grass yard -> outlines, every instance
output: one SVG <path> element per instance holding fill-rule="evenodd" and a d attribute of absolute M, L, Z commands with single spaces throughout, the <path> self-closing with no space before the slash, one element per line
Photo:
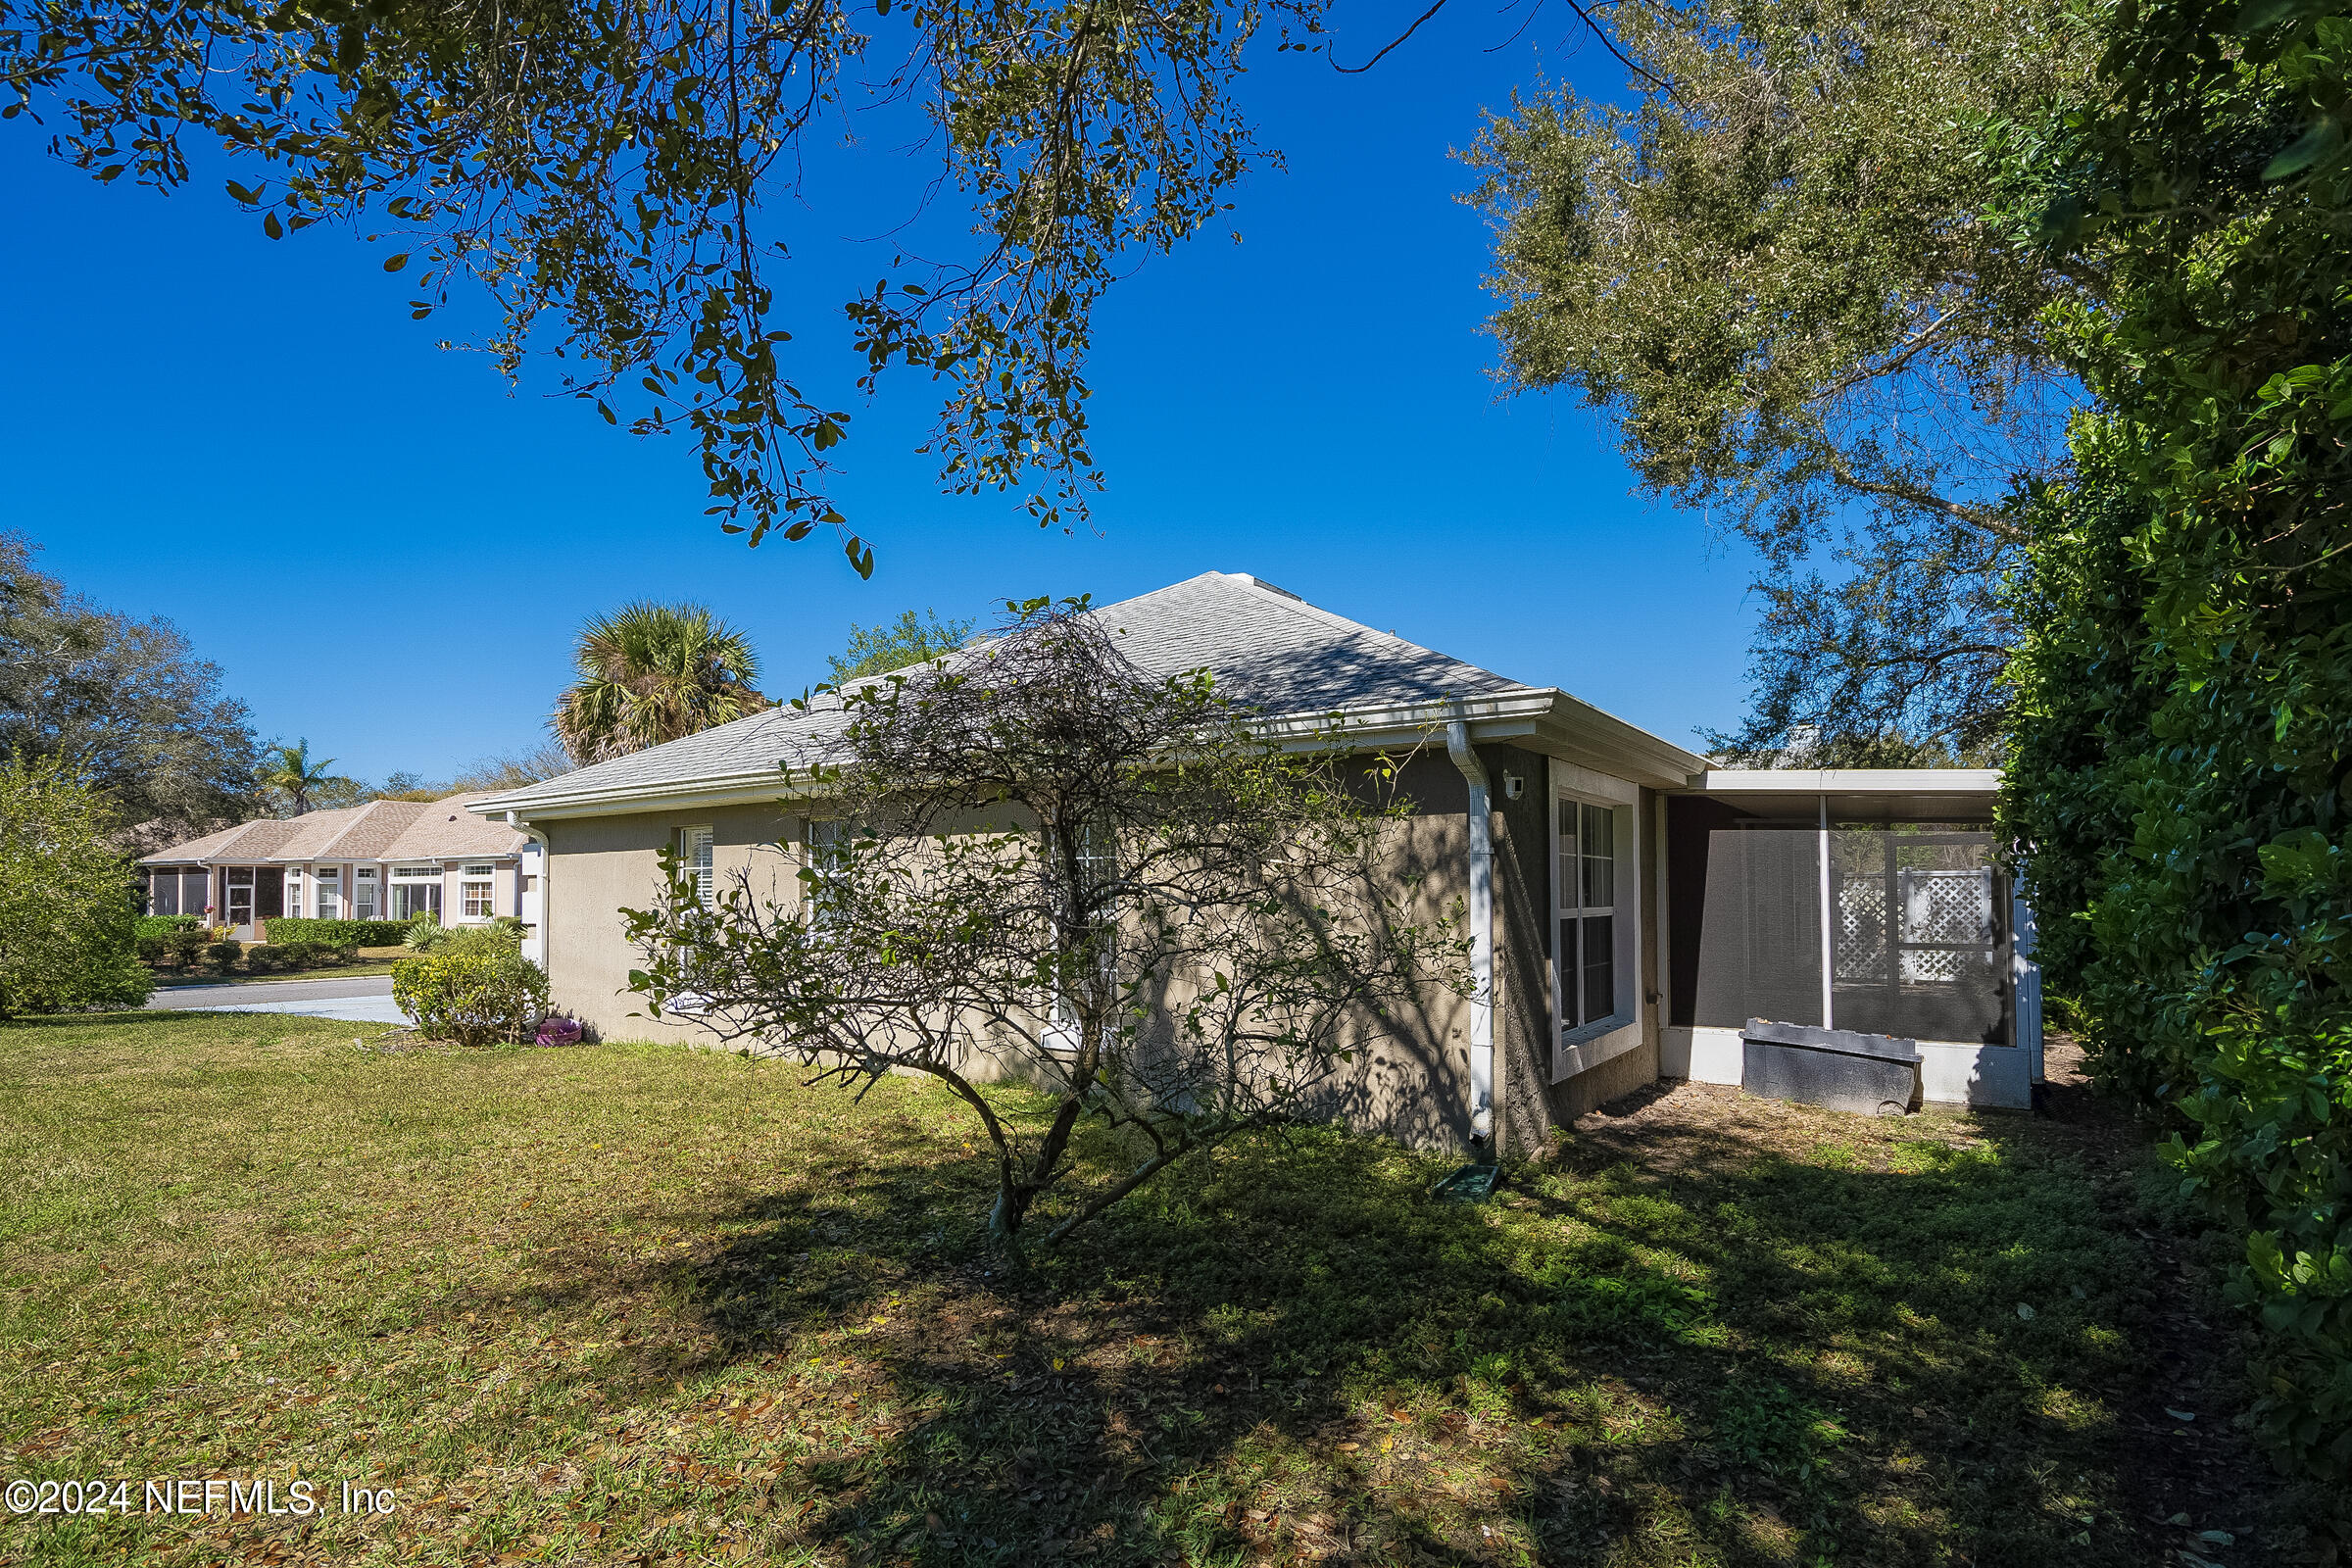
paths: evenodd
<path fill-rule="evenodd" d="M 2212 1262 L 2175 1219 L 2135 1136 L 2070 1092 L 2053 1118 L 1849 1120 L 1686 1086 L 1586 1120 L 1559 1159 L 1521 1168 L 1496 1203 L 1454 1208 L 1421 1196 L 1446 1166 L 1368 1140 L 1315 1132 L 1175 1173 L 1097 1231 L 1020 1274 L 995 1268 L 978 1235 L 988 1188 L 964 1113 L 942 1090 L 891 1081 L 861 1102 L 728 1055 L 645 1047 L 373 1054 L 353 1048 L 354 1025 L 295 1018 L 150 1013 L 0 1025 L 0 1473 L 20 1479 L 204 1477 L 393 1488 L 390 1515 L 0 1518 L 0 1560 L 44 1563 L 1251 1563 L 2245 1565 L 2312 1559 L 2292 1533 L 2297 1507 L 2235 1432 L 2237 1341 L 2205 1288 Z"/>

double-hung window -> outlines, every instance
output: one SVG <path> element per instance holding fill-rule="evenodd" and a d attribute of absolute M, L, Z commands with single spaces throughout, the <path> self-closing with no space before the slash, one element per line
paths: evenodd
<path fill-rule="evenodd" d="M 847 867 L 854 832 L 851 824 L 838 820 L 810 819 L 808 824 L 808 870 L 805 903 L 810 925 L 820 927 L 830 923 L 839 906 L 835 891 Z"/>
<path fill-rule="evenodd" d="M 1562 797 L 1556 799 L 1557 874 L 1555 878 L 1555 969 L 1561 1028 L 1575 1029 L 1610 1018 L 1619 1013 L 1617 963 L 1617 812 L 1613 808 Z"/>
<path fill-rule="evenodd" d="M 379 917 L 379 896 L 380 882 L 377 868 L 370 866 L 355 867 L 352 895 L 354 919 L 372 922 Z"/>
<path fill-rule="evenodd" d="M 487 919 L 495 913 L 495 867 L 490 864 L 466 864 L 461 869 L 461 910 L 463 919 Z"/>
<path fill-rule="evenodd" d="M 714 856 L 714 829 L 710 826 L 690 826 L 680 829 L 679 850 L 683 868 L 693 884 L 696 901 L 705 908 L 713 907 L 715 901 Z"/>

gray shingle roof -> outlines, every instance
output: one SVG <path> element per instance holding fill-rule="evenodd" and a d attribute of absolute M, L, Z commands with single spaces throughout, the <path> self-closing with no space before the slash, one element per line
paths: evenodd
<path fill-rule="evenodd" d="M 1327 612 L 1249 575 L 1210 572 L 1093 612 L 1128 659 L 1149 675 L 1163 678 L 1203 667 L 1213 672 L 1220 690 L 1272 717 L 1538 690 Z M 824 698 L 800 709 L 781 707 L 492 799 L 498 808 L 524 809 L 550 800 L 695 785 L 771 774 L 781 765 L 808 766 L 819 760 L 845 724 L 838 699 Z"/>

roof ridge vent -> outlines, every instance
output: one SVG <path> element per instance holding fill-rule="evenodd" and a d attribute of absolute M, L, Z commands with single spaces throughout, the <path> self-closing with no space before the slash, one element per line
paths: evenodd
<path fill-rule="evenodd" d="M 1250 573 L 1228 573 L 1228 575 L 1264 590 L 1300 603 L 1305 603 L 1301 596 Z"/>

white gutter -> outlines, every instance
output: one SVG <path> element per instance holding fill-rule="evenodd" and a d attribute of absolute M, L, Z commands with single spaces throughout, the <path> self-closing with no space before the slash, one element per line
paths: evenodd
<path fill-rule="evenodd" d="M 543 831 L 531 826 L 514 809 L 503 813 L 509 826 L 538 846 L 541 851 L 539 891 L 541 895 L 538 929 L 539 961 L 542 972 L 549 972 L 552 987 L 550 932 L 552 928 L 552 880 L 553 858 L 552 847 Z M 518 870 L 516 884 L 516 907 L 518 914 L 521 907 L 521 888 Z"/>
<path fill-rule="evenodd" d="M 1470 1024 L 1470 1064 L 1473 1141 L 1489 1162 L 1494 1158 L 1493 1002 L 1493 855 L 1489 778 L 1470 742 L 1467 720 L 1458 715 L 1446 723 L 1447 753 L 1468 783 L 1468 899 L 1474 983 Z"/>
<path fill-rule="evenodd" d="M 1476 738 L 1513 740 L 1549 755 L 1555 749 L 1546 735 L 1592 728 L 1602 732 L 1589 737 L 1622 753 L 1577 745 L 1573 761 L 1613 775 L 1664 787 L 1681 787 L 1705 761 L 1553 689 L 1519 689 L 1468 699 L 1363 706 L 1336 715 L 1327 711 L 1254 716 L 1252 731 L 1287 747 L 1316 750 L 1338 741 L 1352 749 L 1414 743 L 1456 721 L 1466 723 Z M 788 781 L 779 773 L 780 759 L 752 768 L 659 781 L 566 789 L 535 786 L 521 808 L 538 819 L 769 803 L 825 793 L 827 786 L 796 760 L 796 776 Z M 465 809 L 486 816 L 504 815 L 519 791 L 471 802 Z"/>

